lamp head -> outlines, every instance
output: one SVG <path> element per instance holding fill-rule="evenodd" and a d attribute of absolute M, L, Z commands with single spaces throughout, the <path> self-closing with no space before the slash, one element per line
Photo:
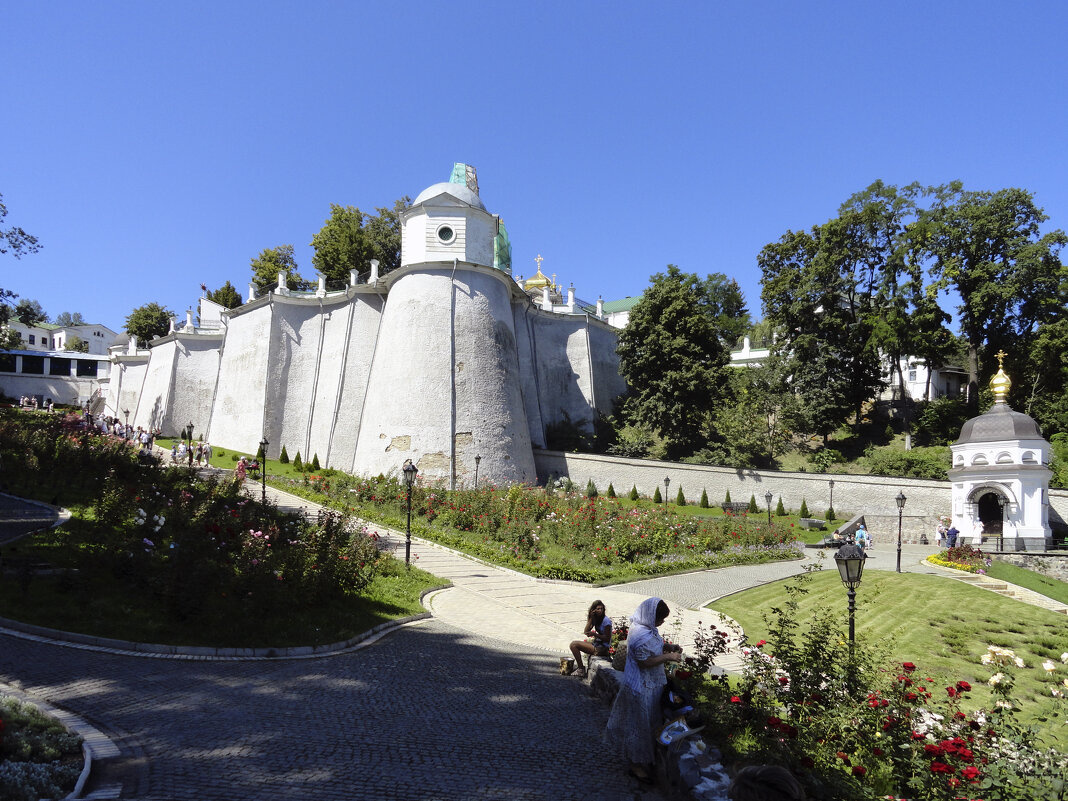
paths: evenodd
<path fill-rule="evenodd" d="M 865 561 L 867 557 L 863 549 L 852 542 L 847 542 L 837 551 L 834 556 L 843 584 L 850 590 L 855 590 L 861 581 Z"/>
<path fill-rule="evenodd" d="M 770 505 L 771 501 L 773 497 L 773 493 L 770 490 L 765 493 L 765 499 L 767 504 Z"/>
<path fill-rule="evenodd" d="M 477 467 L 479 465 L 482 457 L 480 455 L 476 454 L 474 458 Z"/>
<path fill-rule="evenodd" d="M 406 486 L 410 488 L 414 483 L 418 470 L 409 458 L 403 463 L 402 470 Z"/>
<path fill-rule="evenodd" d="M 898 508 L 903 509 L 905 505 L 906 501 L 906 496 L 902 493 L 904 492 L 900 491 L 899 492 L 895 499 Z"/>

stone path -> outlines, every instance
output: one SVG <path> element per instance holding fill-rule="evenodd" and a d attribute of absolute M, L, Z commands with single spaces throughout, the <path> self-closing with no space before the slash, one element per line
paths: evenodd
<path fill-rule="evenodd" d="M 0 545 L 17 539 L 37 530 L 58 524 L 68 518 L 69 514 L 61 510 L 43 503 L 29 501 L 2 493 L 0 493 Z"/>

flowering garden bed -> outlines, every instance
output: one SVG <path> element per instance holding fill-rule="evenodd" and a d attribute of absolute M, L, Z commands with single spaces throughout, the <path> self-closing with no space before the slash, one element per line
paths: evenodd
<path fill-rule="evenodd" d="M 762 515 L 728 514 L 711 517 L 687 515 L 661 505 L 637 505 L 615 498 L 589 497 L 577 492 L 552 491 L 521 485 L 450 491 L 432 484 L 418 484 L 412 492 L 412 534 L 536 576 L 590 582 L 608 582 L 712 567 L 800 558 L 801 552 L 794 529 L 788 525 L 767 525 Z M 275 485 L 316 502 L 403 530 L 406 524 L 406 490 L 396 477 L 358 478 L 335 471 L 325 471 L 301 480 L 274 480 Z"/>

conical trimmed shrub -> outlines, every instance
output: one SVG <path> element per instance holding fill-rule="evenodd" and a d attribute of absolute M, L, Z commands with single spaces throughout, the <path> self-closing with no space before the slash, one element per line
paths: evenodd
<path fill-rule="evenodd" d="M 593 498 L 597 497 L 599 493 L 595 484 L 590 478 L 588 482 L 585 493 L 587 498 Z"/>
<path fill-rule="evenodd" d="M 707 491 L 703 489 L 699 505 L 701 509 L 702 508 L 709 508 L 709 503 L 707 493 Z"/>
<path fill-rule="evenodd" d="M 676 505 L 681 506 L 686 506 L 686 499 L 681 486 L 680 486 L 677 494 L 676 501 Z"/>
<path fill-rule="evenodd" d="M 611 482 L 608 487 L 606 492 L 606 496 L 610 498 L 616 498 L 616 493 L 614 487 Z"/>
<path fill-rule="evenodd" d="M 640 497 L 635 485 L 633 485 L 628 497 L 632 501 L 638 501 Z"/>
<path fill-rule="evenodd" d="M 279 458 L 279 462 L 283 464 L 287 464 L 291 461 L 284 445 L 283 446 Z"/>
<path fill-rule="evenodd" d="M 750 499 L 749 504 L 747 511 L 750 513 L 757 513 L 759 510 L 755 497 L 755 494 L 753 494 Z"/>
<path fill-rule="evenodd" d="M 806 500 L 803 498 L 799 513 L 800 517 L 805 518 L 810 518 L 809 510 L 807 506 Z"/>
<path fill-rule="evenodd" d="M 776 516 L 786 516 L 786 512 L 781 496 L 780 496 L 777 504 L 775 512 Z"/>
<path fill-rule="evenodd" d="M 725 494 L 724 500 L 724 504 L 729 504 L 732 502 L 729 490 L 727 490 Z"/>
<path fill-rule="evenodd" d="M 304 468 L 300 453 L 298 450 L 293 462 L 294 469 L 298 471 L 303 472 Z"/>
<path fill-rule="evenodd" d="M 653 501 L 654 503 L 659 504 L 663 502 L 663 499 L 660 492 L 659 485 L 657 485 L 654 492 Z"/>
<path fill-rule="evenodd" d="M 321 469 L 317 454 L 318 453 L 314 453 L 311 465 L 311 470 L 315 471 L 319 471 Z"/>

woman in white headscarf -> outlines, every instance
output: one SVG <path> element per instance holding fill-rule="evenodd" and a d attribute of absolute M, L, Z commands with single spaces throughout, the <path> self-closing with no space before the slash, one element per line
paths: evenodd
<path fill-rule="evenodd" d="M 666 603 L 658 598 L 650 598 L 642 602 L 630 620 L 624 676 L 612 708 L 605 734 L 606 743 L 630 762 L 629 774 L 646 784 L 652 781 L 652 764 L 654 760 L 653 742 L 661 722 L 660 699 L 666 680 L 663 667 L 664 663 L 682 661 L 681 649 L 670 645 L 665 652 L 665 644 L 657 629 L 669 615 L 670 611 Z"/>

